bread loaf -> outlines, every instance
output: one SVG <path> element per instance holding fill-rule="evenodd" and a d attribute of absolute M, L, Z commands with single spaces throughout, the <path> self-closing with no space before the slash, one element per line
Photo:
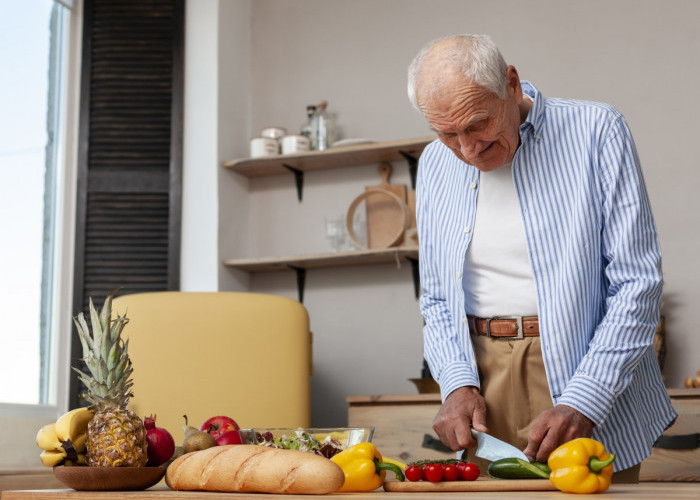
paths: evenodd
<path fill-rule="evenodd" d="M 228 445 L 215 447 L 183 455 L 171 463 L 166 472 L 166 484 L 171 488 L 177 490 L 197 490 L 231 492 L 249 492 L 303 494 L 326 494 L 339 490 L 344 481 L 344 474 L 341 468 L 329 459 L 308 452 L 289 450 L 253 445 Z"/>

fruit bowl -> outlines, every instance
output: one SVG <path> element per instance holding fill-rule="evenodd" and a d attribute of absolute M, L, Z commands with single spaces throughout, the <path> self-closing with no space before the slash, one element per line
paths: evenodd
<path fill-rule="evenodd" d="M 78 491 L 104 491 L 108 490 L 119 491 L 129 490 L 133 491 L 146 489 L 158 483 L 163 477 L 166 470 L 166 466 L 152 467 L 100 467 L 78 466 L 55 466 L 53 470 L 56 478 L 66 485 Z"/>
<path fill-rule="evenodd" d="M 375 427 L 353 428 L 299 428 L 251 428 L 239 430 L 243 444 L 254 444 L 273 447 L 307 451 L 329 457 L 346 448 L 362 442 L 371 442 Z"/>

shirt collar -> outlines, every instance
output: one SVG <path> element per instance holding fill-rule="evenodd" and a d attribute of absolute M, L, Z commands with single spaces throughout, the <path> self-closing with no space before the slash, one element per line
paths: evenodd
<path fill-rule="evenodd" d="M 538 89 L 528 81 L 522 79 L 521 84 L 523 93 L 531 98 L 533 102 L 525 121 L 520 127 L 526 127 L 528 123 L 531 125 L 536 133 L 539 133 L 544 117 L 544 98 Z"/>

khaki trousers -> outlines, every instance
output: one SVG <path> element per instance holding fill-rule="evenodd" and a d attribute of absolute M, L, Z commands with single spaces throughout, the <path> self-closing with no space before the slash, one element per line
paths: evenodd
<path fill-rule="evenodd" d="M 481 393 L 485 400 L 487 411 L 486 423 L 490 434 L 522 450 L 527 446 L 528 436 L 531 426 L 540 414 L 553 406 L 543 361 L 539 337 L 528 337 L 521 339 L 505 340 L 476 335 L 471 335 L 481 383 Z M 614 474 L 612 482 L 638 482 L 639 472 L 639 465 Z M 479 466 L 483 476 L 487 474 L 488 462 L 473 456 L 475 449 L 469 449 L 468 457 Z"/>

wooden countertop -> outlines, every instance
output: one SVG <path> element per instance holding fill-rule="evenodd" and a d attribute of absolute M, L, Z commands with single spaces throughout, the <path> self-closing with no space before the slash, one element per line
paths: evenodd
<path fill-rule="evenodd" d="M 230 493 L 174 491 L 159 485 L 149 490 L 133 492 L 80 492 L 73 490 L 25 490 L 5 491 L 0 494 L 1 500 L 163 500 L 210 500 L 214 499 L 225 500 L 252 500 L 275 499 L 310 500 L 311 495 L 277 495 L 253 493 Z M 573 495 L 577 498 L 590 498 L 617 497 L 626 499 L 655 500 L 666 498 L 689 500 L 697 500 L 700 496 L 700 483 L 686 482 L 645 482 L 635 485 L 613 485 L 604 493 L 591 496 Z M 367 493 L 346 493 L 325 495 L 319 498 L 326 500 L 340 499 L 373 500 L 406 500 L 465 499 L 465 492 L 415 493 L 385 492 L 381 490 Z M 468 492 L 469 498 L 499 498 L 510 497 L 520 499 L 531 500 L 565 498 L 560 491 L 528 491 L 500 492 Z"/>
<path fill-rule="evenodd" d="M 346 397 L 346 402 L 350 405 L 385 404 L 389 405 L 392 404 L 441 404 L 441 397 L 439 393 L 423 393 L 421 394 L 408 394 L 386 395 L 351 395 Z"/>
<path fill-rule="evenodd" d="M 346 397 L 346 402 L 351 405 L 375 405 L 379 404 L 383 405 L 402 404 L 441 404 L 441 397 L 439 393 L 422 393 L 420 394 L 400 394 L 378 395 L 351 395 Z M 675 388 L 667 390 L 670 397 L 676 399 L 689 399 L 700 398 L 700 388 Z"/>

